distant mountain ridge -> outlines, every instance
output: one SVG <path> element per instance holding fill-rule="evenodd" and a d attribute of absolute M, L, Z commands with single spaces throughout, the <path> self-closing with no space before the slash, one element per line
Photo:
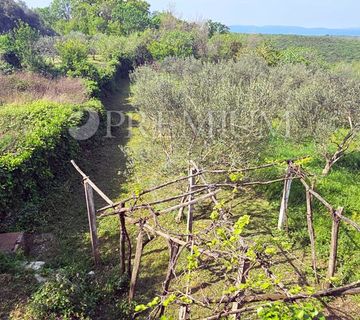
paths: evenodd
<path fill-rule="evenodd" d="M 360 36 L 360 28 L 339 29 L 325 28 L 309 28 L 293 26 L 262 26 L 240 25 L 235 25 L 230 27 L 231 32 L 241 33 L 260 34 L 273 34 L 296 35 L 321 36 L 329 35 L 334 36 Z"/>

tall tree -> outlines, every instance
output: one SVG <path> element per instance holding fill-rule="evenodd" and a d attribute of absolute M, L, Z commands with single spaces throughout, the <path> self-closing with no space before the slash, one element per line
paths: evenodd
<path fill-rule="evenodd" d="M 143 31 L 151 25 L 150 10 L 150 5 L 146 1 L 140 0 L 129 0 L 127 1 L 118 1 L 114 9 L 113 15 L 113 19 L 119 21 L 121 26 L 122 33 L 127 35 L 133 32 L 139 31 Z"/>

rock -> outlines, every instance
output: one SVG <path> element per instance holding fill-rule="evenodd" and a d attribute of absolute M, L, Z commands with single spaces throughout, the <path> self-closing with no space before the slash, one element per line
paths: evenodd
<path fill-rule="evenodd" d="M 45 278 L 38 274 L 36 274 L 34 275 L 36 280 L 37 280 L 38 283 L 43 283 L 47 281 L 47 278 Z"/>
<path fill-rule="evenodd" d="M 43 261 L 36 261 L 28 263 L 25 267 L 27 269 L 31 269 L 35 271 L 37 271 L 41 269 L 45 264 L 45 262 Z"/>

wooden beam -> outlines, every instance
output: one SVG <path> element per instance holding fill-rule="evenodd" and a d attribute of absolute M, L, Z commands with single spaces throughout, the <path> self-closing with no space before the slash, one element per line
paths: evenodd
<path fill-rule="evenodd" d="M 126 270 L 126 230 L 125 219 L 124 214 L 119 214 L 120 232 L 120 268 L 121 274 L 124 274 Z"/>
<path fill-rule="evenodd" d="M 312 197 L 309 191 L 310 190 L 306 190 L 306 196 L 307 216 L 307 224 L 311 247 L 312 261 L 312 265 L 316 282 L 318 284 L 319 280 L 317 272 L 316 249 L 315 242 L 315 235 L 313 223 L 312 199 Z"/>
<path fill-rule="evenodd" d="M 189 241 L 192 239 L 193 227 L 194 203 L 193 205 L 194 196 L 191 193 L 188 197 L 188 206 L 187 225 L 187 231 L 188 235 L 187 237 L 187 241 Z M 189 192 L 193 192 L 195 184 L 195 177 L 193 176 L 197 171 L 196 169 L 192 168 L 190 168 L 189 173 Z"/>
<path fill-rule="evenodd" d="M 168 241 L 169 251 L 169 262 L 166 277 L 164 282 L 163 283 L 163 291 L 162 295 L 164 298 L 168 294 L 170 286 L 172 279 L 174 279 L 175 275 L 175 270 L 176 266 L 179 256 L 180 246 L 178 243 L 174 243 L 174 242 L 170 240 Z M 165 311 L 165 307 L 162 305 L 160 309 L 159 317 L 163 316 Z"/>
<path fill-rule="evenodd" d="M 279 230 L 283 230 L 284 225 L 287 219 L 287 215 L 289 198 L 290 194 L 291 186 L 292 183 L 290 165 L 287 170 L 286 177 L 284 184 L 283 194 L 281 204 L 280 210 L 279 214 L 278 227 Z"/>
<path fill-rule="evenodd" d="M 219 201 L 217 199 L 215 195 L 211 197 L 211 199 L 213 202 L 215 206 L 219 205 Z M 206 180 L 204 176 L 205 175 L 202 175 L 199 177 L 203 184 L 208 185 L 209 185 Z M 221 207 L 220 209 L 220 214 L 221 218 L 225 219 L 226 221 L 226 218 L 224 210 Z M 190 162 L 193 166 L 199 173 L 200 169 L 197 165 L 192 159 Z M 211 193 L 211 191 L 208 187 L 206 192 Z M 203 171 L 204 173 L 204 170 Z"/>
<path fill-rule="evenodd" d="M 220 192 L 222 190 L 217 190 L 209 194 L 205 195 L 202 196 L 193 200 L 185 202 L 185 203 L 174 206 L 163 210 L 159 211 L 159 215 L 171 212 L 179 209 L 182 207 L 184 207 L 192 205 L 197 203 L 203 200 L 210 198 Z"/>
<path fill-rule="evenodd" d="M 144 246 L 143 245 L 143 230 L 141 227 L 137 238 L 137 242 L 135 255 L 133 267 L 130 284 L 129 295 L 129 301 L 132 301 L 134 297 L 138 275 L 140 268 L 141 258 L 143 251 Z"/>
<path fill-rule="evenodd" d="M 71 163 L 73 166 L 80 174 L 83 178 L 83 179 L 87 181 L 90 186 L 95 190 L 104 201 L 108 203 L 108 205 L 113 206 L 114 204 L 111 199 L 110 199 L 94 184 L 89 178 L 78 166 L 73 159 L 72 161 L 71 159 Z"/>
<path fill-rule="evenodd" d="M 328 271 L 328 280 L 330 281 L 331 278 L 335 275 L 336 267 L 337 254 L 338 244 L 338 239 L 340 223 L 341 219 L 340 220 L 339 216 L 342 216 L 344 208 L 340 208 L 334 213 L 333 218 L 331 237 L 330 253 Z"/>
<path fill-rule="evenodd" d="M 360 294 L 360 281 L 358 281 L 353 283 L 346 285 L 340 287 L 327 289 L 315 292 L 315 293 L 310 295 L 306 294 L 287 295 L 285 294 L 273 293 L 257 294 L 245 296 L 243 299 L 244 303 L 254 303 L 270 301 L 276 301 L 293 302 L 299 300 L 309 299 L 314 298 L 331 297 L 335 297 L 349 295 Z M 220 299 L 216 299 L 204 297 L 200 302 L 204 303 L 217 304 L 228 304 L 236 300 L 236 296 L 234 297 L 223 297 Z"/>
<path fill-rule="evenodd" d="M 100 256 L 98 246 L 97 228 L 96 223 L 96 214 L 94 202 L 93 191 L 91 184 L 90 186 L 87 179 L 84 182 L 84 186 L 86 201 L 88 217 L 89 226 L 91 242 L 92 250 L 93 257 L 95 262 L 95 265 L 98 265 L 100 261 Z"/>
<path fill-rule="evenodd" d="M 121 203 L 126 203 L 135 199 L 137 199 L 144 195 L 152 192 L 166 187 L 179 182 L 187 180 L 192 177 L 186 176 L 185 177 L 181 177 L 165 183 L 151 188 L 140 192 L 141 193 L 137 196 L 132 196 L 128 198 L 118 202 L 112 204 L 102 208 L 98 210 L 98 212 L 102 212 L 108 209 L 109 209 L 113 208 L 117 206 Z M 203 172 L 199 172 L 194 175 L 195 177 L 200 175 L 204 173 Z"/>

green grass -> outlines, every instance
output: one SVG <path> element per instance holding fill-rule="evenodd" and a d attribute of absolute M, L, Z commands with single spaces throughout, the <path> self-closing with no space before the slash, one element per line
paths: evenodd
<path fill-rule="evenodd" d="M 143 135 L 143 129 L 138 126 L 139 114 L 134 111 L 128 98 L 128 83 L 120 81 L 117 85 L 118 90 L 107 96 L 103 103 L 109 110 L 122 110 L 127 112 L 127 120 L 124 126 L 114 131 L 116 138 L 103 140 L 96 150 L 84 150 L 83 158 L 79 164 L 97 185 L 114 200 L 126 198 L 136 190 L 142 190 L 186 173 L 186 163 L 182 172 L 174 172 L 164 153 L 160 151 L 162 147 Z M 55 234 L 57 241 L 51 252 L 45 256 L 32 257 L 38 259 L 46 259 L 50 275 L 63 268 L 71 268 L 86 273 L 94 269 L 91 258 L 85 203 L 80 177 L 75 172 L 65 185 L 59 185 L 55 191 L 50 193 L 41 209 L 42 221 L 37 225 L 36 232 L 51 232 Z M 289 214 L 289 230 L 293 245 L 291 252 L 282 253 L 275 256 L 273 270 L 290 286 L 302 282 L 305 277 L 313 285 L 313 277 L 310 265 L 310 253 L 305 219 L 304 192 L 301 186 L 295 182 L 292 191 Z M 231 201 L 233 220 L 245 214 L 251 215 L 251 222 L 246 231 L 246 236 L 251 238 L 259 234 L 269 236 L 276 228 L 282 187 L 281 183 L 270 187 L 248 188 Z M 359 165 L 358 154 L 353 154 L 346 157 L 336 165 L 328 177 L 317 181 L 317 190 L 334 206 L 346 205 L 345 214 L 359 222 L 360 206 L 359 202 L 360 182 L 357 169 Z M 159 237 L 147 244 L 144 251 L 136 296 L 136 302 L 147 303 L 160 293 L 168 262 L 168 249 L 166 241 Z M 100 268 L 95 270 L 98 285 L 104 288 L 115 282 L 114 277 L 118 275 L 119 255 L 118 249 L 119 239 L 119 224 L 117 216 L 100 219 L 98 226 L 103 264 Z M 338 277 L 340 282 L 351 280 L 359 276 L 354 271 L 359 269 L 356 243 L 360 241 L 355 233 L 346 227 L 342 227 L 340 240 Z M 326 211 L 317 204 L 315 208 L 317 243 L 319 253 L 319 271 L 325 276 L 329 243 L 330 219 Z M 263 160 L 265 162 L 308 155 L 313 156 L 316 150 L 313 145 L 301 146 L 273 140 Z M 200 297 L 204 295 L 215 297 L 221 294 L 224 289 L 224 280 L 205 269 L 197 272 L 192 284 L 200 287 L 194 294 Z M 98 302 L 94 319 L 109 319 L 114 318 L 117 303 L 126 300 L 125 295 L 119 295 L 109 289 L 111 294 Z M 196 206 L 195 231 L 202 230 L 211 223 L 210 214 L 211 202 Z M 175 223 L 175 212 L 158 219 L 160 223 L 169 230 L 180 233 L 185 230 L 185 221 L 180 224 Z M 22 319 L 22 311 L 27 305 L 23 296 L 12 301 L 5 299 L 3 315 L 15 309 L 14 303 L 18 303 L 16 319 Z M 150 201 L 180 193 L 185 188 L 185 184 L 166 189 L 147 196 L 143 199 Z M 249 177 L 264 179 L 284 174 L 285 166 L 280 166 Z M 320 173 L 324 162 L 315 157 L 303 167 L 310 172 Z M 202 308 L 193 307 L 192 312 L 193 317 L 203 317 L 209 313 Z M 185 270 L 187 253 L 183 252 L 179 262 L 178 272 Z M 166 315 L 177 318 L 178 307 L 170 307 Z M 129 230 L 134 246 L 138 228 L 131 226 Z M 24 294 L 28 298 L 39 286 L 33 283 Z M 184 288 L 183 280 L 173 281 L 173 288 Z M 357 309 L 352 300 L 347 300 L 346 306 L 352 306 L 356 315 Z M 21 276 L 17 283 L 26 283 L 28 278 Z M 227 198 L 229 194 L 223 192 L 220 197 Z M 137 218 L 148 213 L 137 212 Z M 104 204 L 97 199 L 97 208 Z M 135 125 L 130 129 L 130 120 Z M 16 291 L 16 283 L 11 288 Z"/>
<path fill-rule="evenodd" d="M 287 143 L 283 141 L 274 141 L 269 148 L 269 156 L 268 160 L 285 159 L 292 159 L 302 156 L 310 156 L 309 160 L 303 164 L 303 169 L 310 174 L 310 178 L 315 182 L 315 190 L 335 208 L 345 207 L 344 215 L 356 222 L 360 224 L 360 174 L 359 170 L 360 162 L 360 155 L 356 152 L 348 154 L 335 165 L 329 175 L 324 178 L 321 174 L 322 170 L 325 165 L 324 159 L 319 157 L 314 145 L 303 145 Z M 354 281 L 360 277 L 360 273 L 356 270 L 360 270 L 360 258 L 359 254 L 360 250 L 360 234 L 352 227 L 342 223 L 340 233 L 338 262 L 339 266 L 337 276 L 341 282 Z M 295 181 L 292 187 L 292 192 L 290 197 L 289 218 L 289 226 L 292 237 L 301 245 L 308 245 L 309 243 L 306 227 L 306 216 L 305 191 L 300 182 Z M 319 255 L 324 261 L 328 258 L 331 230 L 331 218 L 329 212 L 318 202 L 314 200 L 314 218 L 315 230 L 317 237 L 316 242 Z M 279 195 L 282 193 L 280 187 L 269 187 L 264 190 L 269 200 L 276 204 L 279 200 Z M 278 169 L 277 172 L 279 173 L 285 169 Z"/>

